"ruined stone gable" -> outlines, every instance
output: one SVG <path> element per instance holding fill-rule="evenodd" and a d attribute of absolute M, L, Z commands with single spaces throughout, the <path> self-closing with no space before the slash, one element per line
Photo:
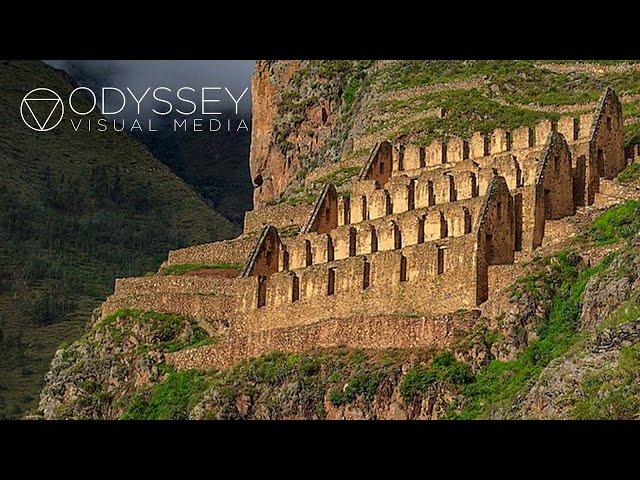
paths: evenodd
<path fill-rule="evenodd" d="M 303 230 L 303 233 L 315 232 L 322 233 L 327 233 L 334 229 L 338 226 L 338 196 L 335 187 L 330 184 L 325 187 L 315 203 L 312 213 Z"/>
<path fill-rule="evenodd" d="M 549 220 L 554 220 L 575 214 L 576 205 L 574 204 L 572 166 L 572 159 L 570 150 L 562 134 L 552 131 L 542 152 L 536 177 L 536 185 L 539 197 L 544 205 L 544 219 Z"/>
<path fill-rule="evenodd" d="M 597 172 L 598 176 L 610 179 L 614 177 L 626 167 L 626 159 L 624 153 L 624 134 L 622 112 L 622 106 L 616 94 L 611 88 L 607 88 L 598 105 L 590 134 L 591 153 L 595 155 Z"/>

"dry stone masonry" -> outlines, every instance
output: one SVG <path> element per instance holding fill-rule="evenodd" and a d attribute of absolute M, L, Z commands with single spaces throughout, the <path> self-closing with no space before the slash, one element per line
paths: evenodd
<path fill-rule="evenodd" d="M 170 252 L 166 265 L 185 263 L 241 262 L 247 266 L 238 278 L 182 277 L 159 276 L 117 280 L 114 294 L 103 304 L 103 315 L 125 306 L 179 313 L 226 328 L 226 338 L 219 343 L 173 354 L 173 362 L 180 368 L 223 367 L 241 359 L 274 350 L 294 351 L 322 346 L 401 347 L 439 346 L 455 327 L 451 314 L 462 309 L 470 311 L 487 300 L 493 290 L 491 270 L 528 255 L 543 244 L 546 222 L 574 215 L 576 208 L 593 204 L 602 179 L 613 179 L 626 165 L 628 158 L 640 157 L 637 148 L 625 151 L 621 103 L 613 90 L 605 90 L 596 111 L 508 131 L 498 128 L 489 135 L 477 132 L 467 139 L 435 140 L 427 147 L 379 142 L 372 151 L 347 195 L 339 196 L 333 185 L 326 185 L 313 207 L 265 207 L 248 213 L 244 233 L 237 239 Z M 301 225 L 298 235 L 282 235 L 282 229 Z M 473 322 L 468 315 L 459 317 L 461 325 Z"/>

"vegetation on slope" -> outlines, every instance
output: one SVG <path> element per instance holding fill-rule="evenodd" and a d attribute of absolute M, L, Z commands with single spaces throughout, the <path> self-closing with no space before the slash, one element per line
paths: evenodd
<path fill-rule="evenodd" d="M 515 359 L 506 361 L 494 360 L 480 370 L 472 382 L 463 389 L 461 403 L 462 411 L 453 414 L 453 418 L 471 419 L 490 415 L 511 405 L 517 395 L 554 359 L 564 354 L 576 341 L 579 335 L 579 321 L 581 309 L 581 299 L 587 282 L 591 276 L 604 270 L 613 257 L 608 257 L 597 266 L 581 270 L 576 257 L 562 252 L 554 257 L 554 262 L 557 268 L 552 269 L 551 275 L 558 275 L 550 280 L 548 270 L 536 280 L 551 286 L 551 305 L 545 320 L 537 329 L 537 339 L 530 343 Z"/>
<path fill-rule="evenodd" d="M 17 417 L 33 409 L 52 355 L 61 341 L 79 337 L 92 311 L 112 290 L 114 277 L 133 276 L 157 269 L 169 249 L 232 237 L 237 228 L 208 207 L 196 194 L 150 154 L 146 148 L 125 133 L 74 130 L 67 119 L 50 132 L 33 132 L 20 121 L 19 107 L 23 96 L 36 86 L 51 88 L 65 98 L 73 88 L 62 74 L 40 62 L 3 61 L 0 65 L 0 161 L 3 170 L 0 179 L 0 354 L 0 417 Z M 95 128 L 98 115 L 90 115 Z M 85 109 L 77 101 L 76 110 Z"/>
<path fill-rule="evenodd" d="M 369 415 L 374 415 L 372 406 L 366 407 L 386 384 L 393 386 L 401 376 L 403 365 L 410 362 L 426 360 L 434 354 L 427 351 L 410 351 L 392 350 L 381 352 L 369 352 L 358 350 L 335 349 L 306 352 L 299 354 L 287 354 L 276 352 L 243 362 L 225 371 L 187 371 L 170 373 L 166 379 L 135 396 L 121 418 L 126 419 L 176 419 L 197 418 L 201 419 L 282 418 L 301 418 L 318 419 L 327 418 L 329 409 L 351 408 L 355 405 L 370 409 Z"/>
<path fill-rule="evenodd" d="M 245 212 L 251 209 L 253 189 L 249 172 L 249 156 L 251 133 L 243 129 L 236 131 L 235 124 L 230 133 L 225 129 L 226 125 L 217 132 L 174 131 L 170 126 L 163 127 L 162 133 L 150 132 L 135 132 L 135 136 L 145 144 L 156 158 L 166 165 L 189 185 L 193 187 L 215 210 L 241 228 Z M 248 128 L 252 128 L 250 115 L 236 117 L 233 112 L 223 114 L 223 118 L 243 118 Z"/>
<path fill-rule="evenodd" d="M 40 409 L 46 418 L 113 418 L 121 415 L 131 396 L 146 385 L 161 381 L 169 370 L 164 361 L 164 353 L 210 343 L 214 340 L 194 321 L 177 315 L 154 312 L 144 312 L 134 309 L 123 309 L 101 319 L 80 339 L 56 352 L 47 377 L 47 384 L 41 396 Z M 168 409 L 172 402 L 166 402 Z"/>
<path fill-rule="evenodd" d="M 199 372 L 205 382 L 199 384 L 199 393 L 190 397 L 191 415 L 200 418 L 281 418 L 285 417 L 326 418 L 328 408 L 355 408 L 367 418 L 378 413 L 374 405 L 381 402 L 381 394 L 390 402 L 388 390 L 397 388 L 409 413 L 429 399 L 440 402 L 439 418 L 471 419 L 510 415 L 509 411 L 548 365 L 585 342 L 590 335 L 580 328 L 583 294 L 590 279 L 620 266 L 612 264 L 619 253 L 613 252 L 590 268 L 575 251 L 567 250 L 538 260 L 533 273 L 516 281 L 512 294 L 514 302 L 530 293 L 544 313 L 527 346 L 510 359 L 495 359 L 475 367 L 461 360 L 450 351 L 411 358 L 403 351 L 378 352 L 378 359 L 372 352 L 308 353 L 297 355 L 272 354 L 248 361 L 225 372 Z M 637 345 L 624 348 L 617 364 L 585 377 L 583 396 L 575 402 L 573 416 L 580 418 L 628 418 L 640 412 L 637 400 L 637 379 L 640 375 Z M 637 221 L 638 216 L 631 201 L 602 214 L 593 224 L 590 232 L 609 231 L 616 225 Z M 607 329 L 638 318 L 637 295 L 623 304 L 602 324 Z M 628 242 L 638 230 L 617 229 L 617 239 L 626 255 L 635 255 Z M 485 332 L 489 346 L 505 341 L 499 331 Z M 245 410 L 236 408 L 240 398 L 244 398 Z M 296 384 L 296 395 L 285 395 Z M 601 237 L 595 234 L 592 240 L 597 245 Z M 451 398 L 448 402 L 442 400 L 442 394 Z M 627 265 L 630 259 L 618 263 Z"/>
<path fill-rule="evenodd" d="M 638 361 L 640 293 L 630 287 L 640 279 L 640 252 L 634 230 L 618 229 L 617 248 L 591 267 L 577 251 L 571 248 L 533 261 L 531 273 L 515 281 L 510 296 L 513 305 L 521 304 L 540 315 L 526 325 L 528 341 L 514 349 L 510 328 L 522 327 L 523 317 L 503 317 L 496 323 L 481 318 L 476 328 L 460 337 L 447 351 L 386 349 L 381 351 L 330 349 L 291 354 L 273 352 L 220 371 L 174 371 L 161 354 L 213 341 L 190 320 L 155 312 L 121 311 L 102 320 L 82 339 L 56 355 L 41 404 L 46 415 L 61 418 L 172 419 L 383 418 L 446 418 L 461 419 L 527 417 L 532 416 L 530 393 L 546 374 L 555 390 L 566 384 L 567 374 L 554 373 L 564 360 L 587 358 L 605 349 L 607 356 L 593 362 L 597 368 L 568 367 L 579 387 L 567 393 L 552 391 L 551 400 L 562 407 L 560 418 L 633 418 L 640 415 L 637 393 L 640 365 Z M 638 216 L 630 201 L 599 216 L 588 231 L 587 238 L 578 238 L 576 246 L 598 246 L 600 241 L 597 231 L 609 231 L 613 224 L 634 222 Z M 127 365 L 125 372 L 106 392 L 102 382 L 85 386 L 86 379 L 113 372 L 117 365 Z M 627 339 L 615 356 L 615 342 L 601 340 L 622 335 Z M 583 305 L 589 303 L 586 315 L 595 315 L 598 325 L 594 331 L 588 325 Z M 619 296 L 622 284 L 630 292 L 626 299 Z M 81 385 L 79 389 L 63 390 L 69 384 Z M 129 378 L 145 379 L 132 384 Z M 563 379 L 553 384 L 554 375 Z M 604 304 L 610 313 L 602 315 Z"/>
<path fill-rule="evenodd" d="M 584 396 L 575 405 L 573 415 L 574 419 L 587 420 L 630 420 L 640 418 L 640 344 L 622 347 L 619 360 L 614 366 L 602 369 L 598 372 L 589 374 L 584 379 L 581 387 Z"/>

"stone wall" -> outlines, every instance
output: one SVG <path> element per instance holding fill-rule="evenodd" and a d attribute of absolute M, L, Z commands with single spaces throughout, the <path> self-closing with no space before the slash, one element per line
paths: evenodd
<path fill-rule="evenodd" d="M 240 301 L 246 294 L 240 289 L 249 287 L 237 279 L 231 279 L 193 276 L 154 276 L 136 278 L 116 279 L 114 293 L 102 304 L 101 311 L 102 315 L 108 315 L 122 308 L 133 308 L 170 313 L 175 313 L 200 320 L 215 322 L 222 320 L 228 323 L 232 318 L 237 318 L 240 313 Z"/>
<path fill-rule="evenodd" d="M 472 309 L 486 301 L 495 285 L 489 285 L 491 268 L 499 268 L 506 277 L 518 251 L 530 251 L 542 245 L 546 223 L 574 214 L 577 206 L 593 204 L 600 187 L 600 178 L 615 176 L 626 164 L 626 158 L 637 158 L 639 149 L 624 151 L 620 103 L 612 90 L 606 90 L 595 113 L 540 122 L 534 128 L 496 129 L 490 136 L 477 132 L 468 139 L 435 140 L 427 147 L 378 143 L 352 185 L 350 196 L 338 197 L 334 186 L 326 186 L 314 206 L 273 205 L 247 213 L 244 234 L 237 239 L 172 251 L 166 264 L 188 263 L 247 262 L 243 278 L 155 277 L 116 280 L 115 293 L 102 305 L 105 314 L 125 306 L 176 313 L 224 325 L 230 339 L 217 345 L 177 353 L 172 357 L 179 368 L 194 367 L 208 368 L 231 365 L 238 360 L 274 350 L 290 352 L 319 347 L 352 346 L 363 348 L 442 346 L 450 336 L 452 317 L 428 318 L 424 315 L 443 315 L 459 309 Z M 300 229 L 304 232 L 291 237 L 289 232 Z M 281 236 L 277 228 L 288 230 Z"/>
<path fill-rule="evenodd" d="M 303 204 L 297 205 L 291 205 L 284 203 L 274 205 L 267 205 L 255 210 L 246 212 L 244 222 L 244 233 L 259 231 L 266 226 L 271 225 L 281 229 L 293 228 L 298 227 L 299 231 L 304 226 L 313 210 L 313 205 L 307 205 Z"/>
<path fill-rule="evenodd" d="M 477 247 L 475 233 L 406 247 L 399 250 L 380 251 L 366 255 L 360 255 L 340 260 L 276 273 L 266 278 L 262 283 L 254 280 L 253 289 L 244 290 L 247 296 L 242 302 L 244 315 L 234 326 L 234 330 L 246 332 L 309 323 L 328 318 L 337 318 L 355 315 L 379 315 L 394 312 L 404 314 L 444 313 L 465 307 L 475 307 L 477 303 L 475 283 Z M 259 304 L 257 291 L 264 287 L 264 304 Z"/>
<path fill-rule="evenodd" d="M 175 250 L 169 251 L 167 260 L 163 263 L 162 267 L 173 265 L 192 263 L 202 263 L 209 264 L 222 263 L 229 263 L 246 264 L 258 238 L 257 234 L 246 234 L 240 236 L 235 239 L 198 245 Z"/>
<path fill-rule="evenodd" d="M 436 317 L 366 316 L 357 316 L 341 319 L 332 319 L 307 325 L 290 328 L 279 328 L 258 332 L 245 336 L 233 336 L 221 343 L 167 354 L 167 359 L 178 369 L 194 368 L 199 369 L 226 368 L 242 360 L 275 351 L 291 353 L 314 349 L 342 347 L 368 349 L 401 348 L 446 348 L 455 338 L 456 334 L 470 328 L 479 315 L 478 310 Z"/>
<path fill-rule="evenodd" d="M 322 234 L 314 232 L 282 239 L 290 262 L 281 265 L 280 270 L 294 269 L 357 255 L 369 254 L 377 251 L 392 250 L 433 240 L 449 237 L 457 237 L 470 233 L 482 207 L 484 197 L 477 197 L 456 202 L 417 209 L 370 220 L 354 224 L 351 228 L 343 226 Z"/>
<path fill-rule="evenodd" d="M 509 132 L 498 127 L 489 135 L 477 131 L 468 139 L 434 140 L 429 146 L 399 145 L 393 147 L 393 168 L 392 177 L 405 176 L 416 179 L 423 177 L 424 188 L 416 182 L 416 201 L 420 204 L 431 197 L 434 204 L 456 197 L 450 192 L 467 183 L 463 176 L 456 177 L 455 168 L 459 165 L 479 176 L 477 180 L 481 196 L 487 187 L 486 173 L 483 180 L 477 169 L 495 169 L 506 178 L 511 190 L 522 186 L 533 185 L 536 180 L 537 168 L 542 152 L 551 133 L 561 133 L 568 144 L 572 160 L 572 189 L 574 193 L 574 205 L 591 205 L 594 200 L 600 177 L 613 178 L 627 165 L 623 147 L 624 129 L 620 102 L 614 91 L 608 88 L 601 98 L 595 112 L 584 113 L 579 116 L 562 116 L 558 121 L 544 120 L 532 127 L 521 127 Z M 433 179 L 426 176 L 452 176 L 451 188 L 439 189 Z M 436 190 L 435 197 L 421 193 L 423 189 Z M 461 194 L 466 195 L 467 186 Z"/>
<path fill-rule="evenodd" d="M 469 139 L 453 138 L 446 140 L 434 140 L 427 148 L 410 145 L 395 146 L 393 152 L 394 158 L 406 157 L 406 151 L 419 151 L 411 156 L 415 158 L 425 158 L 424 162 L 406 162 L 394 160 L 392 176 L 405 175 L 416 177 L 425 171 L 452 167 L 458 163 L 471 161 L 486 168 L 491 166 L 495 158 L 510 156 L 520 162 L 527 158 L 531 154 L 540 154 L 552 132 L 562 133 L 570 147 L 589 142 L 596 120 L 602 115 L 597 112 L 584 114 L 578 117 L 564 116 L 557 121 L 545 120 L 540 122 L 533 127 L 520 127 L 510 132 L 498 127 L 491 133 L 474 132 Z M 609 115 L 615 119 L 611 124 L 612 132 L 622 132 L 622 124 L 615 121 L 623 118 L 612 108 Z M 615 104 L 616 98 L 605 93 L 601 100 L 608 110 L 610 104 Z M 506 177 L 507 173 L 500 173 Z"/>

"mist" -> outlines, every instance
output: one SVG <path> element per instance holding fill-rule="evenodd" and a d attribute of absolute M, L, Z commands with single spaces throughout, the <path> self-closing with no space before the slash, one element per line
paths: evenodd
<path fill-rule="evenodd" d="M 100 107 L 102 87 L 117 87 L 126 93 L 127 87 L 140 96 L 147 88 L 168 87 L 174 92 L 181 87 L 190 87 L 199 92 L 202 87 L 223 87 L 227 87 L 237 99 L 245 88 L 249 88 L 238 105 L 240 115 L 251 114 L 251 77 L 255 61 L 242 60 L 44 60 L 55 68 L 65 70 L 78 84 L 89 88 L 95 93 Z M 125 119 L 157 117 L 151 110 L 159 103 L 150 101 L 143 103 L 143 110 L 138 117 L 135 103 L 128 101 L 125 109 L 116 115 Z M 120 104 L 114 104 L 114 97 L 106 94 L 105 105 L 109 111 L 117 110 Z M 224 105 L 228 111 L 233 108 L 233 103 Z"/>

